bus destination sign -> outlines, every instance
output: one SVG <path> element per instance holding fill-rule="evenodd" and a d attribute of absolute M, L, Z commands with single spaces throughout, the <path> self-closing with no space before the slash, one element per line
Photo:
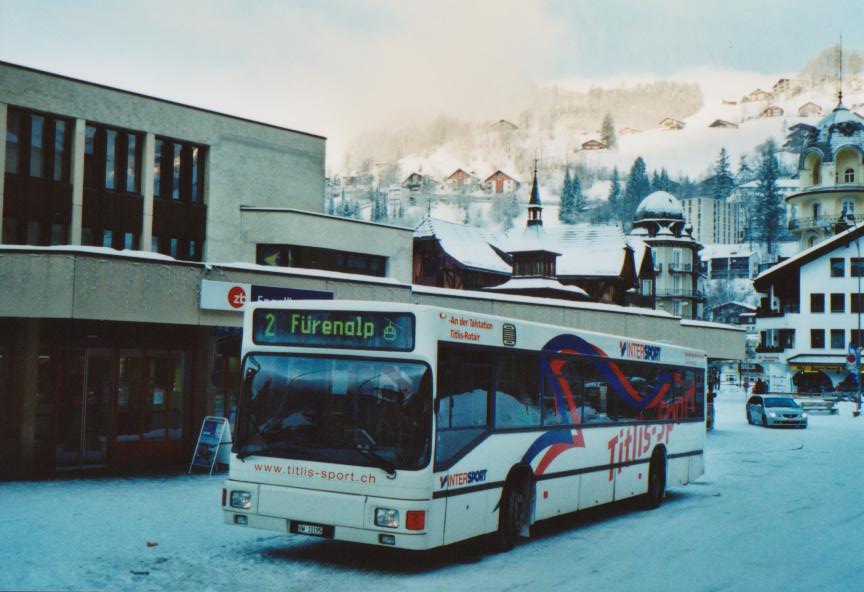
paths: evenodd
<path fill-rule="evenodd" d="M 397 313 L 321 310 L 293 310 L 260 308 L 254 311 L 253 324 L 253 340 L 256 344 L 305 347 L 328 347 L 398 351 L 411 351 L 414 347 L 414 316 L 409 313 Z"/>

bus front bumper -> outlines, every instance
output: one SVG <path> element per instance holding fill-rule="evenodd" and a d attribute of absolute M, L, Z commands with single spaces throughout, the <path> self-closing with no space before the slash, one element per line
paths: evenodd
<path fill-rule="evenodd" d="M 374 545 L 386 546 L 411 550 L 425 550 L 437 546 L 431 539 L 428 533 L 385 532 L 381 530 L 377 530 L 339 526 L 333 526 L 332 536 L 325 536 L 307 535 L 311 538 L 323 538 Z M 226 509 L 223 512 L 223 520 L 225 524 L 273 531 L 288 534 L 295 534 L 292 530 L 291 525 L 292 521 L 288 519 L 242 512 L 237 512 Z M 297 520 L 296 524 L 306 524 Z"/>

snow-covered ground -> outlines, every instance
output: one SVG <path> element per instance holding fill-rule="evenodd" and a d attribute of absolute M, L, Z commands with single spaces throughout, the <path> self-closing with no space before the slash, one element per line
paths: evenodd
<path fill-rule="evenodd" d="M 864 490 L 864 418 L 852 418 L 852 404 L 842 402 L 840 416 L 813 416 L 808 430 L 781 431 L 746 425 L 741 391 L 727 390 L 717 400 L 717 428 L 708 435 L 705 476 L 693 484 L 670 491 L 662 507 L 645 513 L 622 504 L 539 525 L 533 539 L 502 555 L 485 554 L 476 543 L 421 555 L 223 526 L 219 506 L 221 477 L 181 476 L 75 479 L 0 484 L 0 589 L 235 590 L 244 587 L 260 590 L 568 590 L 862 590 L 864 515 L 860 493 Z"/>

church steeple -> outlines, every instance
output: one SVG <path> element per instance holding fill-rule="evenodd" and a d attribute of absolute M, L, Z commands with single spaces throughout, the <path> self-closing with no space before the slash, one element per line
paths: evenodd
<path fill-rule="evenodd" d="M 537 225 L 542 226 L 542 206 L 539 193 L 537 170 L 537 161 L 535 158 L 533 182 L 528 208 L 528 215 L 527 226 L 529 227 Z"/>

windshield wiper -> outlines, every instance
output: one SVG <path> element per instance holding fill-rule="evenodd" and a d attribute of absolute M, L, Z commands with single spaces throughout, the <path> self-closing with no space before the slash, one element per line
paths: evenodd
<path fill-rule="evenodd" d="M 266 447 L 253 450 L 248 450 L 237 453 L 238 459 L 242 460 L 250 456 L 257 455 L 268 455 L 279 452 L 283 452 L 287 450 L 287 446 L 273 446 L 269 447 Z"/>
<path fill-rule="evenodd" d="M 363 428 L 357 427 L 353 431 L 357 434 L 363 435 L 369 443 L 364 445 L 355 437 L 355 449 L 374 462 L 380 468 L 388 474 L 388 478 L 393 479 L 396 475 L 396 470 L 395 465 L 372 450 L 371 446 L 377 445 L 375 441 Z"/>

